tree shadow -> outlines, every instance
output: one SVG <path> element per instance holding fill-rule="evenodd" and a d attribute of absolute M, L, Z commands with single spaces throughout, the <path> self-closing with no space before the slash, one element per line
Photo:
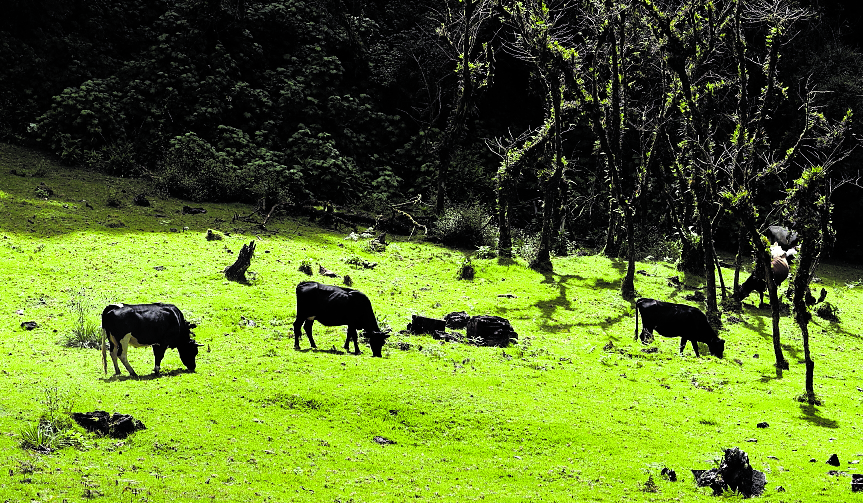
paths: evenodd
<path fill-rule="evenodd" d="M 806 403 L 800 404 L 801 414 L 800 418 L 813 424 L 814 425 L 826 428 L 835 429 L 839 427 L 839 423 L 834 420 L 826 418 L 820 415 L 816 406 Z"/>

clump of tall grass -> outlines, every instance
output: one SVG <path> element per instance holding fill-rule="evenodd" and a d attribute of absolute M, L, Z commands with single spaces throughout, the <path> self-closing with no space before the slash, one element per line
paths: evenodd
<path fill-rule="evenodd" d="M 84 447 L 83 438 L 80 432 L 75 429 L 75 424 L 71 416 L 74 405 L 74 401 L 72 396 L 56 387 L 49 387 L 44 390 L 45 398 L 41 401 L 45 408 L 44 412 L 36 422 L 24 426 L 20 432 L 21 441 L 20 445 L 22 448 L 44 453 L 49 453 L 67 447 L 74 447 L 80 449 Z"/>
<path fill-rule="evenodd" d="M 101 333 L 99 322 L 92 317 L 92 313 L 98 309 L 98 304 L 94 298 L 88 293 L 86 289 L 82 288 L 76 291 L 73 291 L 69 302 L 71 311 L 73 315 L 73 326 L 69 331 L 62 336 L 61 344 L 67 347 L 94 348 L 99 348 L 101 340 Z"/>

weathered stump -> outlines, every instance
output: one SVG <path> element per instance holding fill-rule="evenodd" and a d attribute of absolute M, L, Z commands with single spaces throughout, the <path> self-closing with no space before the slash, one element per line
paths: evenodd
<path fill-rule="evenodd" d="M 470 315 L 463 311 L 458 312 L 452 312 L 444 316 L 447 328 L 458 329 L 464 329 L 467 325 L 471 317 Z"/>
<path fill-rule="evenodd" d="M 109 436 L 115 438 L 125 438 L 132 433 L 137 431 L 146 429 L 143 423 L 130 415 L 117 413 L 116 412 L 111 415 L 106 411 L 96 410 L 96 411 L 84 413 L 72 413 L 73 419 L 81 426 L 88 431 L 96 433 L 103 436 Z"/>
<path fill-rule="evenodd" d="M 467 337 L 469 341 L 477 341 L 479 345 L 488 346 L 505 347 L 509 345 L 511 341 L 519 337 L 507 319 L 496 316 L 488 316 L 482 315 L 471 318 L 467 325 Z"/>
<path fill-rule="evenodd" d="M 407 326 L 407 330 L 414 334 L 432 334 L 438 331 L 444 331 L 446 327 L 444 320 L 424 317 L 423 316 L 413 315 L 412 318 L 412 322 Z"/>
<path fill-rule="evenodd" d="M 253 259 L 255 248 L 255 241 L 253 240 L 247 245 L 243 245 L 240 251 L 237 259 L 234 264 L 225 268 L 224 273 L 228 280 L 244 283 L 249 283 L 245 276 L 245 272 L 249 268 L 252 257 Z"/>

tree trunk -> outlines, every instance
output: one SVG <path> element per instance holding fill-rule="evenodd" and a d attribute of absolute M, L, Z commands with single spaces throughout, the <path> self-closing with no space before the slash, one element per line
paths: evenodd
<path fill-rule="evenodd" d="M 502 258 L 512 258 L 512 242 L 508 211 L 509 209 L 509 196 L 505 180 L 501 179 L 507 175 L 499 173 L 498 194 L 498 225 L 499 229 L 498 246 L 498 256 Z"/>
<path fill-rule="evenodd" d="M 253 258 L 256 245 L 254 239 L 247 245 L 243 245 L 237 259 L 234 264 L 225 268 L 224 273 L 227 279 L 241 283 L 248 284 L 248 281 L 245 276 L 245 272 L 249 268 L 251 259 Z"/>
<path fill-rule="evenodd" d="M 624 214 L 625 225 L 627 236 L 627 271 L 621 285 L 621 295 L 626 300 L 631 300 L 635 298 L 636 294 L 636 290 L 634 286 L 635 262 L 635 241 L 634 218 L 632 209 L 625 202 L 622 206 Z"/>
<path fill-rule="evenodd" d="M 559 72 L 553 72 L 548 76 L 549 94 L 552 107 L 553 121 L 551 125 L 552 131 L 552 141 L 554 154 L 552 172 L 545 184 L 543 207 L 543 220 L 538 255 L 530 267 L 542 271 L 550 271 L 554 269 L 551 263 L 551 250 L 554 231 L 553 222 L 557 198 L 559 193 L 563 170 L 562 148 L 560 137 L 561 106 L 561 81 Z"/>

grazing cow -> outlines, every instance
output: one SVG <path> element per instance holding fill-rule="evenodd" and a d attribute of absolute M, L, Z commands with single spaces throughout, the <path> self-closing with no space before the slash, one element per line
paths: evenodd
<path fill-rule="evenodd" d="M 764 231 L 764 235 L 768 238 L 768 242 L 778 244 L 783 250 L 787 251 L 795 247 L 799 240 L 799 236 L 797 232 L 789 230 L 787 228 L 777 225 L 771 225 Z"/>
<path fill-rule="evenodd" d="M 719 337 L 709 324 L 706 315 L 698 308 L 686 305 L 667 302 L 646 298 L 636 300 L 636 325 L 635 338 L 637 339 L 640 333 L 647 332 L 652 335 L 655 330 L 665 337 L 681 337 L 680 353 L 684 351 L 687 341 L 692 341 L 692 346 L 697 357 L 700 357 L 697 343 L 702 342 L 708 345 L 711 354 L 719 358 L 723 356 L 725 341 Z M 639 313 L 643 322 L 642 332 L 638 331 L 638 323 Z"/>
<path fill-rule="evenodd" d="M 110 351 L 116 375 L 121 373 L 117 363 L 118 356 L 131 376 L 137 375 L 127 360 L 129 346 L 138 347 L 152 346 L 155 359 L 154 374 L 159 374 L 161 361 L 168 348 L 176 348 L 184 365 L 191 371 L 195 370 L 199 344 L 193 339 L 191 329 L 197 326 L 186 321 L 181 311 L 173 304 L 136 304 L 128 305 L 118 304 L 106 306 L 102 314 L 102 353 L 104 370 L 107 374 L 106 348 Z"/>
<path fill-rule="evenodd" d="M 774 282 L 777 287 L 789 276 L 790 267 L 788 261 L 796 252 L 795 248 L 785 251 L 779 243 L 775 243 L 770 247 L 771 257 L 771 272 Z M 740 302 L 754 291 L 758 292 L 760 296 L 760 302 L 759 306 L 764 304 L 763 299 L 764 294 L 767 288 L 767 283 L 764 276 L 763 268 L 756 262 L 756 267 L 748 278 L 740 285 L 735 293 L 735 298 Z"/>
<path fill-rule="evenodd" d="M 312 326 L 315 320 L 326 326 L 336 326 L 347 325 L 347 334 L 344 346 L 345 351 L 349 350 L 350 341 L 353 341 L 356 354 L 360 354 L 357 339 L 357 330 L 364 330 L 369 342 L 374 357 L 381 357 L 381 350 L 389 334 L 380 331 L 370 300 L 363 292 L 353 289 L 322 284 L 310 281 L 298 283 L 296 290 L 297 302 L 297 316 L 294 323 L 295 339 L 295 349 L 300 349 L 301 326 L 303 326 L 312 348 L 317 348 L 312 335 Z"/>

